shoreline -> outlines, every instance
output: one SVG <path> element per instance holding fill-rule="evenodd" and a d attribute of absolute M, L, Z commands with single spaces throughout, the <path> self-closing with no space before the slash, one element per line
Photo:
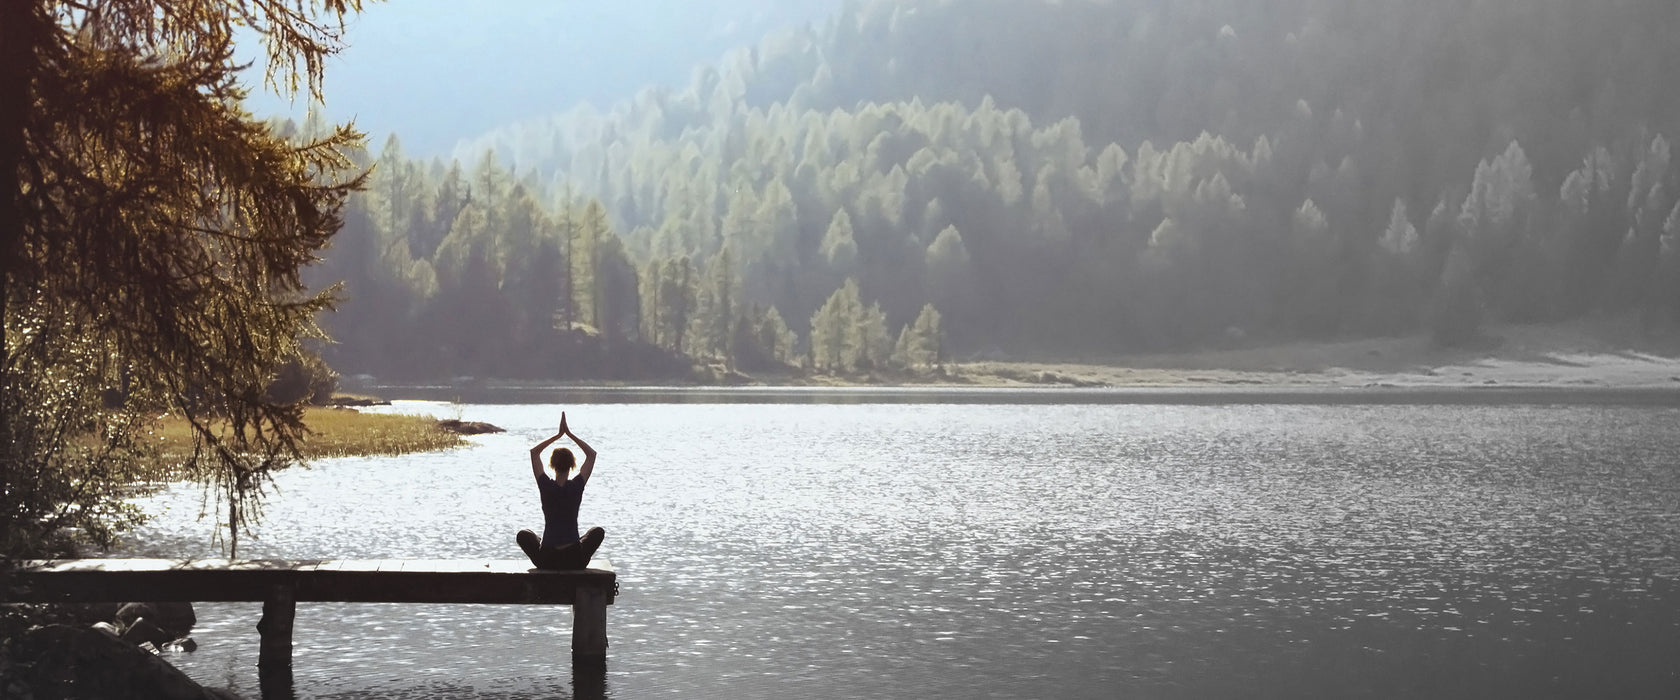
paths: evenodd
<path fill-rule="evenodd" d="M 450 382 L 370 382 L 354 389 L 393 398 L 458 401 L 487 395 L 524 402 L 549 397 L 631 399 L 660 395 L 692 400 L 703 395 L 724 400 L 821 395 L 829 397 L 941 396 L 960 401 L 998 391 L 1025 393 L 1048 391 L 1109 397 L 1110 402 L 1155 403 L 1273 402 L 1280 403 L 1516 403 L 1531 402 L 1673 404 L 1671 395 L 1680 394 L 1680 334 L 1654 336 L 1630 330 L 1625 320 L 1604 319 L 1567 324 L 1498 327 L 1468 348 L 1437 348 L 1422 336 L 1324 341 L 1305 341 L 1167 354 L 1068 359 L 986 359 L 947 363 L 941 371 L 897 372 L 843 376 L 809 375 L 794 371 L 755 375 L 710 371 L 710 381 L 514 381 L 489 378 Z"/>
<path fill-rule="evenodd" d="M 1484 386 L 1251 386 L 1229 387 L 1179 386 L 1087 387 L 1028 386 L 952 386 L 948 385 L 679 387 L 647 386 L 525 385 L 488 387 L 465 393 L 451 388 L 386 386 L 395 400 L 513 404 L 596 403 L 654 404 L 660 403 L 773 404 L 779 403 L 964 404 L 1228 405 L 1547 405 L 1680 407 L 1680 387 Z"/>

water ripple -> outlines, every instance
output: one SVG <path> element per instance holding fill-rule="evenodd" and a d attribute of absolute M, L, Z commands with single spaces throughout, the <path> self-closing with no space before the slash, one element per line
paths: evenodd
<path fill-rule="evenodd" d="M 569 610 L 491 606 L 300 605 L 296 664 L 299 696 L 520 697 L 603 693 L 615 697 L 956 696 L 960 697 L 1663 696 L 1680 689 L 1671 661 L 1680 651 L 1680 480 L 1675 410 L 1577 407 L 818 405 L 573 405 L 573 422 L 603 453 L 582 517 L 610 530 L 603 552 L 619 566 L 623 595 L 609 614 L 613 661 L 604 686 L 580 689 L 568 668 Z M 264 524 L 243 546 L 249 556 L 515 558 L 511 532 L 541 522 L 523 454 L 550 428 L 557 406 L 460 406 L 461 415 L 510 428 L 454 452 L 398 458 L 331 460 L 280 475 Z M 254 683 L 256 605 L 201 605 L 200 651 L 173 659 L 197 678 L 249 690 Z M 143 503 L 160 515 L 127 554 L 210 555 L 198 489 L 182 485 Z M 456 408 L 420 403 L 397 408 L 452 413 Z"/>

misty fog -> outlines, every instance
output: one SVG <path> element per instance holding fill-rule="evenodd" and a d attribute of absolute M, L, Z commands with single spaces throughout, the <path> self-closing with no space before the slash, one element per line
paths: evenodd
<path fill-rule="evenodd" d="M 1670 2 L 1197 2 L 965 2 L 854 2 L 801 26 L 797 15 L 746 2 L 670 15 L 641 4 L 595 33 L 584 19 L 497 13 L 462 19 L 382 6 L 358 21 L 342 81 L 376 72 L 400 98 L 351 89 L 329 91 L 325 114 L 386 135 L 362 156 L 373 176 L 315 277 L 346 282 L 347 302 L 326 323 L 340 342 L 327 355 L 340 370 L 406 376 L 562 377 L 662 374 L 687 359 L 848 371 L 977 356 L 1116 355 L 1307 339 L 1426 335 L 1442 346 L 1473 341 L 1483 323 L 1561 321 L 1593 314 L 1634 314 L 1646 329 L 1671 323 L 1680 297 L 1680 219 L 1668 140 L 1675 110 L 1661 76 L 1677 62 Z M 391 40 L 443 31 L 468 43 L 506 34 L 505 44 L 427 47 L 431 69 L 404 66 L 417 49 Z M 709 61 L 692 54 L 740 37 L 748 26 L 767 32 Z M 575 65 L 552 65 L 597 42 L 619 46 Z M 462 130 L 451 149 L 438 148 L 434 122 Z M 569 344 L 580 349 L 563 367 L 540 349 Z M 917 319 L 937 312 L 938 338 L 918 338 Z M 573 32 L 596 39 L 561 50 Z M 612 54 L 620 72 L 594 70 Z"/>

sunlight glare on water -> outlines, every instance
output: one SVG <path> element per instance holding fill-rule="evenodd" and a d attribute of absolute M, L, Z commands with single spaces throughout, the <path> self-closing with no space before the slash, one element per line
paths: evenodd
<path fill-rule="evenodd" d="M 609 613 L 608 697 L 900 697 L 1505 696 L 1665 693 L 1680 686 L 1670 663 L 1680 649 L 1678 433 L 1675 410 L 1562 407 L 683 404 L 566 405 L 573 428 L 602 452 L 580 519 L 609 530 L 601 554 L 616 563 L 623 593 Z M 328 460 L 278 475 L 261 528 L 241 544 L 243 556 L 286 558 L 520 558 L 511 533 L 542 524 L 525 452 L 554 429 L 561 406 L 408 404 L 391 408 L 485 421 L 508 428 L 455 451 L 402 457 Z M 525 697 L 581 695 L 569 670 L 570 617 L 565 608 L 300 604 L 294 665 L 299 696 Z M 254 694 L 258 604 L 200 604 L 199 651 L 170 658 L 196 679 Z M 121 556 L 215 556 L 198 486 L 180 485 L 145 501 L 159 515 Z"/>

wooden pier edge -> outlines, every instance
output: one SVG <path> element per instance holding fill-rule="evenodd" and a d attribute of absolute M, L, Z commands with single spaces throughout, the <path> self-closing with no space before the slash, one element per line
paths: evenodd
<path fill-rule="evenodd" d="M 263 560 L 73 559 L 15 561 L 10 571 L 0 571 L 0 602 L 213 602 L 238 601 L 263 602 L 262 618 L 256 626 L 261 636 L 258 666 L 262 685 L 291 686 L 292 635 L 298 602 L 537 604 L 571 605 L 573 612 L 573 664 L 604 667 L 607 647 L 606 608 L 617 596 L 616 572 L 610 560 L 596 559 L 585 570 L 541 571 L 520 560 Z"/>

